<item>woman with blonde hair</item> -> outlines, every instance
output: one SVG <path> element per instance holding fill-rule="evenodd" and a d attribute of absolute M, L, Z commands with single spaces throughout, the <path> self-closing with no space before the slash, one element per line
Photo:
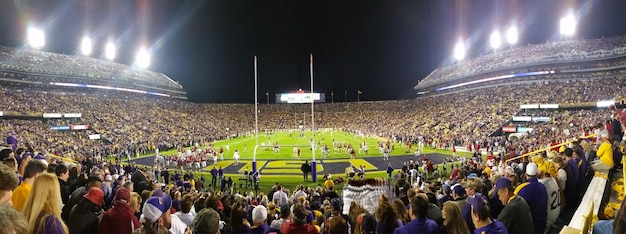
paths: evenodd
<path fill-rule="evenodd" d="M 130 206 L 130 208 L 133 213 L 138 219 L 139 221 L 141 214 L 142 197 L 139 194 L 135 192 L 131 192 Z"/>
<path fill-rule="evenodd" d="M 443 204 L 442 215 L 444 220 L 441 233 L 446 234 L 462 234 L 471 233 L 466 222 L 464 220 L 461 213 L 461 209 L 456 202 L 447 201 Z"/>
<path fill-rule="evenodd" d="M 60 194 L 60 186 L 56 175 L 49 173 L 43 173 L 37 176 L 32 186 L 32 189 L 26 201 L 22 212 L 28 221 L 30 233 L 40 234 L 64 234 L 69 233 L 68 228 L 61 218 L 61 212 L 62 202 Z"/>
<path fill-rule="evenodd" d="M 396 228 L 403 226 L 403 221 L 398 218 L 394 209 L 388 199 L 385 195 L 380 195 L 378 206 L 375 212 L 375 216 L 378 223 L 376 229 L 378 234 L 389 234 L 393 233 Z"/>

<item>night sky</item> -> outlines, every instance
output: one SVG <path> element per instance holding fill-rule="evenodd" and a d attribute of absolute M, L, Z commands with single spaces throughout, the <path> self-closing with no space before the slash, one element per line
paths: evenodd
<path fill-rule="evenodd" d="M 449 0 L 356 0 L 352 1 L 294 0 L 275 1 L 219 0 L 206 1 L 197 0 L 0 0 L 0 45 L 23 46 L 28 21 L 46 30 L 46 45 L 42 50 L 60 53 L 77 54 L 81 38 L 88 32 L 94 42 L 94 57 L 100 57 L 108 37 L 114 38 L 118 47 L 116 62 L 132 64 L 134 53 L 142 42 L 152 47 L 152 63 L 149 69 L 163 73 L 180 82 L 187 90 L 189 99 L 194 102 L 253 103 L 254 95 L 253 55 L 258 55 L 259 77 L 259 102 L 265 103 L 265 92 L 269 91 L 272 103 L 274 94 L 310 88 L 309 71 L 309 52 L 314 54 L 315 92 L 325 92 L 330 103 L 333 90 L 335 102 L 344 101 L 344 92 L 347 91 L 347 101 L 357 101 L 357 90 L 364 92 L 360 100 L 381 100 L 415 98 L 416 93 L 413 89 L 417 82 L 439 66 L 450 62 L 455 42 L 462 36 L 470 46 L 468 56 L 472 57 L 491 52 L 488 41 L 489 35 L 496 27 L 503 31 L 515 21 L 521 34 L 518 46 L 562 39 L 558 33 L 559 20 L 571 8 L 578 18 L 579 22 L 575 38 L 592 38 L 626 34 L 626 1 L 604 0 L 579 1 Z"/>

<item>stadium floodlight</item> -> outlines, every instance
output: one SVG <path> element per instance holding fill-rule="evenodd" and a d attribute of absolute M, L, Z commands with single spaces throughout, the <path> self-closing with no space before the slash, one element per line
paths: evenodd
<path fill-rule="evenodd" d="M 564 17 L 560 19 L 560 33 L 566 36 L 570 36 L 574 35 L 576 28 L 576 20 L 573 14 L 571 14 L 571 13 Z"/>
<path fill-rule="evenodd" d="M 501 45 L 501 36 L 499 32 L 498 31 L 494 31 L 490 36 L 490 44 L 491 46 L 494 50 L 499 48 Z"/>
<path fill-rule="evenodd" d="M 108 42 L 105 47 L 105 55 L 106 59 L 111 60 L 113 60 L 115 58 L 116 54 L 116 49 L 115 45 L 111 42 Z"/>
<path fill-rule="evenodd" d="M 27 30 L 27 36 L 28 44 L 33 48 L 38 49 L 44 46 L 45 44 L 45 34 L 43 30 L 37 28 L 31 27 L 30 26 Z"/>
<path fill-rule="evenodd" d="M 512 45 L 516 44 L 518 41 L 518 30 L 516 26 L 511 26 L 506 32 L 506 39 L 509 44 Z"/>
<path fill-rule="evenodd" d="M 145 47 L 141 47 L 137 53 L 135 63 L 138 66 L 142 68 L 147 68 L 150 64 L 150 55 L 148 51 Z"/>
<path fill-rule="evenodd" d="M 454 58 L 457 60 L 461 60 L 465 58 L 466 52 L 465 46 L 462 39 L 456 45 L 454 49 Z"/>
<path fill-rule="evenodd" d="M 89 56 L 92 52 L 92 42 L 90 38 L 86 36 L 83 38 L 81 42 L 81 53 L 86 56 Z"/>

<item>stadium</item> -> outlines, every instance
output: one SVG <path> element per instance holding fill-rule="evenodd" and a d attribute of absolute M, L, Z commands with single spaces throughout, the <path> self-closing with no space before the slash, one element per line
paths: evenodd
<path fill-rule="evenodd" d="M 315 98 L 314 90 L 285 91 L 284 95 L 301 100 L 296 103 L 251 103 L 247 104 L 197 103 L 188 100 L 186 88 L 165 74 L 149 70 L 147 57 L 131 65 L 89 56 L 86 49 L 80 56 L 43 51 L 38 30 L 24 47 L 0 46 L 0 132 L 7 135 L 0 159 L 0 204 L 0 232 L 45 233 L 45 228 L 32 223 L 44 216 L 57 220 L 60 233 L 94 233 L 83 216 L 104 218 L 89 221 L 102 233 L 149 233 L 151 228 L 164 226 L 171 233 L 294 233 L 287 219 L 312 233 L 347 233 L 340 224 L 328 224 L 333 217 L 345 217 L 343 224 L 355 233 L 399 233 L 416 220 L 427 223 L 433 234 L 459 226 L 460 233 L 483 230 L 489 233 L 542 233 L 604 233 L 608 224 L 616 230 L 624 230 L 620 218 L 625 193 L 623 168 L 626 76 L 626 36 L 561 40 L 506 48 L 472 58 L 464 58 L 463 43 L 454 50 L 457 61 L 437 68 L 414 85 L 415 97 L 407 100 L 327 102 Z M 122 221 L 132 226 L 114 225 L 119 206 L 129 210 Z M 64 208 L 36 208 L 38 201 Z M 392 217 L 392 227 L 383 226 L 387 216 Z M 366 220 L 374 222 L 374 232 L 368 225 Z M 316 96 L 335 95 L 329 91 Z M 6 220 L 19 220 L 10 225 Z"/>

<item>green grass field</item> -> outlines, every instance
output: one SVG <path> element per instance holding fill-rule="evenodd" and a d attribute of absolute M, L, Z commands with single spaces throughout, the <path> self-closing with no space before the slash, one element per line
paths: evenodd
<path fill-rule="evenodd" d="M 285 145 L 301 145 L 301 161 L 312 159 L 312 153 L 310 145 L 310 140 L 312 135 L 310 131 L 305 131 L 301 138 L 296 130 L 291 134 L 288 132 L 279 132 L 272 134 L 268 134 L 261 132 L 258 139 L 259 145 L 270 145 L 266 149 L 258 146 L 256 155 L 257 161 L 278 160 L 296 160 L 293 156 L 293 147 L 288 147 Z M 320 142 L 322 146 L 328 145 L 330 149 L 330 156 L 323 159 L 349 159 L 349 154 L 345 151 L 337 153 L 333 147 L 333 141 L 343 143 L 352 144 L 357 153 L 356 158 L 371 157 L 380 157 L 378 150 L 377 143 L 390 141 L 388 139 L 375 137 L 364 137 L 343 131 L 320 131 L 315 134 L 315 143 Z M 241 153 L 240 160 L 244 161 L 242 165 L 249 165 L 253 157 L 256 140 L 255 136 L 248 136 L 216 141 L 214 144 L 216 148 L 224 147 L 230 150 L 224 154 L 225 160 L 232 160 L 233 153 L 236 149 Z M 262 191 L 267 191 L 275 182 L 282 183 L 290 189 L 301 183 L 307 186 L 316 186 L 323 183 L 321 176 L 320 174 L 316 183 L 311 182 L 304 183 L 302 176 L 290 175 L 263 175 L 261 181 L 260 186 Z M 390 156 L 400 155 L 413 154 L 413 151 L 409 152 L 403 144 L 395 143 Z M 451 154 L 451 150 L 444 150 L 425 147 L 422 154 L 436 153 L 447 154 Z M 365 173 L 367 178 L 386 178 L 386 173 L 382 171 Z M 367 155 L 363 152 L 359 153 L 359 144 L 364 141 L 368 144 L 369 154 Z M 292 168 L 286 164 L 280 171 L 293 170 L 299 175 L 299 168 Z M 279 153 L 274 153 L 272 145 L 275 142 L 282 146 Z M 207 172 L 197 172 L 196 176 L 203 176 L 210 181 L 210 174 Z M 175 149 L 159 153 L 162 155 L 172 155 L 178 152 Z M 237 174 L 229 174 L 236 183 L 241 176 Z M 319 147 L 315 152 L 316 159 L 322 158 Z M 457 152 L 458 156 L 468 156 L 468 153 Z M 342 174 L 333 174 L 333 178 L 340 176 L 345 176 Z M 150 155 L 144 155 L 141 157 L 152 156 Z M 340 184 L 337 189 L 342 189 Z M 413 146 L 413 150 L 417 147 L 418 146 Z M 217 164 L 219 166 L 222 161 Z"/>
<path fill-rule="evenodd" d="M 301 160 L 312 160 L 312 154 L 310 140 L 312 135 L 310 131 L 304 131 L 304 137 L 299 137 L 297 131 L 290 135 L 290 132 L 278 132 L 271 135 L 260 133 L 258 139 L 259 145 L 264 144 L 270 147 L 258 147 L 256 157 L 258 159 L 272 160 L 281 159 L 293 159 L 293 147 L 286 147 L 286 145 L 304 145 L 299 147 L 301 150 Z M 332 131 L 327 132 L 316 132 L 315 142 L 321 142 L 321 146 L 328 145 L 330 149 L 330 158 L 349 158 L 349 154 L 345 150 L 342 152 L 336 152 L 333 148 L 333 141 L 343 143 L 352 144 L 357 154 L 357 157 L 363 157 L 380 156 L 377 146 L 377 142 L 387 142 L 389 139 L 374 137 L 363 137 L 344 131 Z M 256 139 L 254 136 L 240 137 L 213 142 L 216 148 L 224 147 L 229 149 L 229 152 L 225 152 L 225 159 L 232 159 L 234 150 L 239 150 L 241 160 L 251 160 L 253 157 Z M 413 154 L 413 151 L 407 152 L 405 146 L 399 143 L 394 143 L 394 148 L 389 155 L 400 155 Z M 434 153 L 451 154 L 449 150 L 434 149 L 426 147 L 422 154 Z M 368 144 L 369 152 L 367 156 L 364 152 L 359 153 L 359 144 L 364 141 Z M 282 146 L 279 153 L 275 154 L 271 146 L 275 142 Z M 177 153 L 176 149 L 159 153 L 162 155 L 171 155 Z M 319 147 L 315 152 L 316 158 L 319 159 L 322 157 Z M 412 146 L 414 151 L 416 146 Z M 459 156 L 464 154 L 459 152 Z"/>

